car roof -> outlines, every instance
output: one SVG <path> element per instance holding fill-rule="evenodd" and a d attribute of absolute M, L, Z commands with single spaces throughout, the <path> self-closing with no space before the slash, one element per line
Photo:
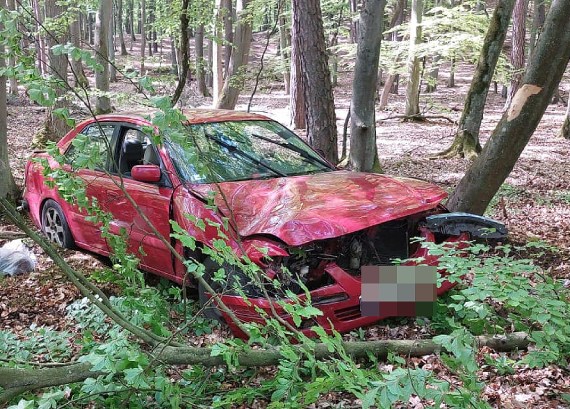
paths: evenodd
<path fill-rule="evenodd" d="M 182 112 L 187 118 L 187 124 L 196 124 L 216 122 L 254 120 L 270 120 L 270 118 L 260 114 L 230 110 L 216 109 L 183 109 Z M 134 119 L 141 120 L 159 111 L 147 109 L 149 110 L 141 110 L 121 112 L 96 116 L 98 120 L 115 120 L 119 121 L 127 119 Z"/>

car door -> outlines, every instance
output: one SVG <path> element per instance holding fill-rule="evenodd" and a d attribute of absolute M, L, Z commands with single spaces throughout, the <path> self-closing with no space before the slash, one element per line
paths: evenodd
<path fill-rule="evenodd" d="M 106 192 L 112 184 L 107 172 L 114 167 L 112 158 L 115 148 L 119 127 L 117 123 L 94 122 L 84 127 L 74 141 L 67 149 L 65 153 L 66 163 L 70 170 L 84 182 L 86 197 L 93 200 L 90 204 L 96 204 L 102 211 L 107 209 L 107 197 Z M 81 247 L 100 253 L 107 254 L 108 250 L 106 241 L 101 235 L 102 224 L 93 220 L 85 209 L 77 206 L 70 206 L 68 214 L 77 227 L 73 232 L 76 243 Z"/>
<path fill-rule="evenodd" d="M 140 129 L 133 125 L 127 124 L 122 124 L 118 132 L 115 160 L 116 168 L 111 178 L 113 183 L 107 186 L 105 205 L 113 218 L 110 225 L 110 232 L 116 234 L 124 233 L 127 238 L 129 251 L 139 257 L 142 269 L 171 278 L 174 276 L 172 253 L 162 239 L 170 244 L 170 209 L 173 190 L 168 177 L 164 171 L 161 181 L 157 183 L 150 183 L 134 180 L 131 175 L 132 167 L 143 163 L 147 159 L 152 164 L 157 165 L 164 169 L 156 148 Z"/>

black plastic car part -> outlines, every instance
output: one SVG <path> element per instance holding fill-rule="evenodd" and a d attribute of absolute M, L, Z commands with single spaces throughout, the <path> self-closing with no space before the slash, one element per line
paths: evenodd
<path fill-rule="evenodd" d="M 433 215 L 426 217 L 426 226 L 431 232 L 449 235 L 459 235 L 466 232 L 470 234 L 473 239 L 501 239 L 506 237 L 508 233 L 506 226 L 502 223 L 486 217 L 462 212 L 455 212 L 453 213 L 448 213 Z"/>

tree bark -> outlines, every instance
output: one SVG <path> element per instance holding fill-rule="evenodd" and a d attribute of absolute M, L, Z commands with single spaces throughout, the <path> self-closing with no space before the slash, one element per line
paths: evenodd
<path fill-rule="evenodd" d="M 290 110 L 291 124 L 294 129 L 306 129 L 306 113 L 304 93 L 305 95 L 303 79 L 301 72 L 300 52 L 298 48 L 296 39 L 300 34 L 296 32 L 296 26 L 292 25 L 291 31 L 290 82 Z"/>
<path fill-rule="evenodd" d="M 18 95 L 18 82 L 16 77 L 17 76 L 13 75 L 9 77 L 9 91 L 11 95 L 16 96 Z M 8 58 L 8 67 L 15 67 L 16 63 L 16 59 L 12 52 L 11 52 Z M 15 0 L 8 0 L 7 3 L 8 10 L 12 11 L 16 10 Z"/>
<path fill-rule="evenodd" d="M 216 0 L 215 5 L 213 31 L 212 58 L 211 62 L 212 66 L 212 81 L 213 105 L 217 106 L 222 90 L 224 81 L 223 66 L 223 50 L 222 37 L 223 15 L 228 12 L 224 10 L 224 0 Z"/>
<path fill-rule="evenodd" d="M 528 6 L 528 0 L 516 0 L 516 1 L 513 13 L 512 36 L 512 46 L 511 50 L 510 61 L 512 72 L 512 76 L 505 106 L 505 110 L 509 107 L 514 96 L 518 90 L 521 84 L 523 74 L 523 70 L 525 66 L 525 52 L 526 30 L 526 17 Z"/>
<path fill-rule="evenodd" d="M 482 214 L 499 188 L 511 171 L 542 117 L 555 90 L 558 86 L 570 58 L 570 3 L 566 0 L 554 0 L 545 21 L 544 30 L 538 42 L 532 58 L 529 63 L 520 88 L 508 109 L 504 114 L 478 158 L 472 164 L 449 199 L 448 206 L 452 211 L 463 211 Z"/>
<path fill-rule="evenodd" d="M 202 24 L 196 28 L 195 39 L 195 47 L 196 69 L 196 79 L 198 90 L 201 96 L 207 97 L 210 96 L 206 83 L 205 72 L 206 63 L 204 57 L 204 25 Z"/>
<path fill-rule="evenodd" d="M 141 7 L 140 14 L 140 27 L 141 43 L 140 50 L 141 56 L 140 71 L 140 75 L 143 76 L 145 75 L 145 69 L 146 35 L 145 29 L 146 19 L 146 0 L 141 0 L 140 7 Z"/>
<path fill-rule="evenodd" d="M 349 0 L 349 4 L 351 16 L 350 34 L 350 38 L 352 43 L 357 43 L 359 37 L 358 32 L 359 27 L 358 26 L 358 21 L 359 20 L 351 18 L 358 12 L 358 0 Z"/>
<path fill-rule="evenodd" d="M 409 45 L 408 68 L 409 77 L 406 92 L 406 108 L 405 112 L 406 116 L 412 117 L 420 114 L 419 104 L 420 82 L 420 61 L 417 55 L 417 47 L 422 41 L 422 29 L 421 25 L 423 12 L 423 0 L 412 0 L 412 6 L 410 20 L 410 34 Z"/>
<path fill-rule="evenodd" d="M 234 109 L 240 93 L 245 81 L 245 70 L 247 67 L 252 37 L 251 12 L 248 7 L 249 0 L 238 0 L 236 7 L 237 18 L 236 27 L 234 35 L 234 49 L 231 54 L 228 73 L 227 72 L 220 97 L 215 106 L 221 109 Z"/>
<path fill-rule="evenodd" d="M 353 170 L 367 172 L 380 170 L 375 165 L 379 164 L 376 143 L 375 96 L 378 77 L 379 56 L 383 30 L 384 11 L 386 0 L 367 0 L 361 9 L 359 23 L 359 35 L 352 87 L 351 114 L 351 142 L 349 158 L 350 166 Z"/>
<path fill-rule="evenodd" d="M 13 202 L 17 196 L 17 190 L 12 173 L 9 162 L 7 139 L 7 116 L 6 83 L 6 76 L 0 76 L 0 176 L 0 198 L 7 198 Z M 5 69 L 4 49 L 4 45 L 0 43 L 0 70 Z M 0 0 L 0 9 L 5 8 L 6 4 L 5 0 Z M 0 23 L 0 30 L 4 29 L 3 24 Z"/>
<path fill-rule="evenodd" d="M 330 77 L 330 71 L 328 65 L 321 10 L 319 0 L 292 0 L 292 11 L 294 30 L 296 34 L 295 39 L 295 45 L 299 52 L 301 74 L 303 78 L 308 141 L 311 146 L 323 154 L 325 158 L 335 165 L 338 161 L 337 132 L 334 105 L 334 99 Z"/>
<path fill-rule="evenodd" d="M 6 367 L 0 368 L 0 386 L 4 389 L 0 397 L 0 404 L 24 392 L 50 387 L 80 382 L 88 378 L 95 378 L 105 373 L 92 371 L 89 362 L 75 363 L 60 367 L 33 369 L 23 369 Z M 391 353 L 413 357 L 422 356 L 442 352 L 441 346 L 430 339 L 416 340 L 351 341 L 342 343 L 345 353 L 355 359 L 364 358 L 372 355 L 384 360 Z M 151 354 L 154 360 L 168 365 L 200 365 L 208 367 L 227 365 L 225 359 L 222 355 L 212 356 L 212 349 L 204 347 L 161 347 Z M 517 332 L 506 335 L 496 336 L 476 336 L 475 341 L 478 348 L 487 347 L 499 352 L 505 352 L 526 349 L 530 343 L 528 335 L 522 332 Z M 280 348 L 276 347 L 270 350 L 264 349 L 248 349 L 244 351 L 237 351 L 237 361 L 241 367 L 259 367 L 277 365 L 283 358 Z M 318 343 L 314 346 L 314 358 L 320 360 L 337 355 L 337 350 L 330 351 L 328 344 Z M 293 349 L 298 349 L 297 355 L 304 356 L 301 351 L 302 346 L 292 346 Z"/>
<path fill-rule="evenodd" d="M 73 74 L 74 80 L 74 86 L 76 87 L 89 88 L 89 82 L 84 73 L 82 61 L 81 59 L 71 59 L 71 69 Z M 75 13 L 75 18 L 70 24 L 70 34 L 72 43 L 74 47 L 81 48 L 80 17 L 80 13 L 79 11 Z"/>
<path fill-rule="evenodd" d="M 391 93 L 397 94 L 397 82 L 400 75 L 393 73 L 389 73 L 386 79 L 380 96 L 379 109 L 382 110 L 387 106 L 389 95 Z M 403 22 L 405 14 L 406 0 L 398 0 L 395 6 L 393 14 L 390 23 L 390 30 Z M 402 36 L 395 31 L 390 34 L 390 36 L 392 41 L 402 41 Z M 396 91 L 393 90 L 395 84 Z"/>
<path fill-rule="evenodd" d="M 95 71 L 95 78 L 96 88 L 104 93 L 109 92 L 109 36 L 112 6 L 112 0 L 101 0 L 97 16 L 96 25 L 97 54 L 96 57 L 97 61 L 104 69 Z M 98 95 L 96 99 L 96 106 L 95 113 L 100 114 L 111 112 L 111 105 L 109 95 Z"/>
<path fill-rule="evenodd" d="M 290 67 L 290 56 L 286 49 L 289 48 L 290 42 L 289 36 L 287 32 L 285 15 L 282 11 L 279 16 L 279 24 L 280 54 L 282 59 L 283 69 L 283 74 L 285 94 L 288 95 L 290 94 L 290 83 L 291 75 L 289 67 Z"/>
<path fill-rule="evenodd" d="M 124 38 L 124 34 L 123 11 L 123 0 L 117 0 L 117 18 L 118 22 L 117 22 L 119 38 L 120 48 L 121 49 L 120 54 L 121 56 L 125 56 L 129 54 L 128 53 L 125 42 Z"/>
<path fill-rule="evenodd" d="M 181 53 L 180 60 L 182 69 L 177 86 L 171 100 L 171 105 L 175 106 L 179 99 L 186 84 L 186 80 L 188 76 L 189 68 L 189 36 L 188 38 L 189 23 L 188 10 L 190 2 L 189 0 L 182 0 L 182 6 L 180 16 L 180 45 Z"/>
<path fill-rule="evenodd" d="M 471 84 L 467 95 L 455 138 L 451 146 L 439 155 L 446 157 L 460 156 L 472 159 L 482 150 L 479 141 L 479 133 L 489 89 L 498 60 L 500 56 L 515 3 L 515 0 L 499 0 L 491 19 Z"/>
<path fill-rule="evenodd" d="M 234 11 L 233 9 L 232 0 L 222 0 L 223 4 L 222 9 L 224 13 L 222 17 L 223 24 L 224 38 L 224 67 L 223 65 L 225 76 L 226 79 L 230 70 L 230 61 L 233 51 L 234 41 L 233 18 Z"/>
<path fill-rule="evenodd" d="M 564 120 L 564 121 L 559 133 L 559 136 L 566 139 L 570 139 L 570 98 L 568 98 L 566 114 Z"/>
<path fill-rule="evenodd" d="M 536 42 L 542 31 L 545 19 L 545 0 L 533 0 L 533 18 L 532 22 L 530 39 L 529 54 L 529 58 L 534 52 Z"/>

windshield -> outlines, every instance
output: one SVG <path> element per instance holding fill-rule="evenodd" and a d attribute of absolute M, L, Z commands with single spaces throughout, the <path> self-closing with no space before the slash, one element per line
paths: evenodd
<path fill-rule="evenodd" d="M 277 177 L 299 175 L 334 170 L 297 136 L 277 122 L 259 120 L 261 121 L 242 121 L 195 124 L 185 126 L 185 134 L 183 138 L 168 138 L 165 145 L 181 178 L 192 183 L 211 183 Z"/>

